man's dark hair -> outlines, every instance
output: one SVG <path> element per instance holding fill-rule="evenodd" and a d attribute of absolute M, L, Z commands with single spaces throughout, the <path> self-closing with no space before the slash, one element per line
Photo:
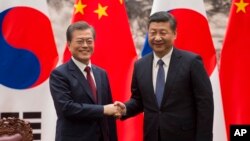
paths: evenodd
<path fill-rule="evenodd" d="M 176 31 L 177 24 L 176 20 L 173 15 L 165 11 L 159 11 L 161 12 L 157 12 L 153 14 L 149 17 L 148 26 L 149 29 L 149 25 L 153 22 L 169 22 L 170 24 L 170 28 L 174 31 Z"/>
<path fill-rule="evenodd" d="M 95 39 L 96 35 L 95 31 L 93 27 L 94 26 L 89 25 L 87 22 L 83 21 L 77 21 L 79 22 L 75 22 L 70 25 L 69 26 L 67 29 L 66 33 L 66 37 L 68 42 L 71 42 L 72 38 L 72 33 L 76 30 L 84 30 L 89 29 L 91 30 L 93 34 L 93 38 Z"/>

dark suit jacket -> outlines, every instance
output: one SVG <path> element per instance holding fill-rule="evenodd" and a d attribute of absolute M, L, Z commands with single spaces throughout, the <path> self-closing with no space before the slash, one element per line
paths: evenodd
<path fill-rule="evenodd" d="M 127 110 L 127 114 L 124 119 L 135 115 L 141 112 L 144 112 L 144 141 L 157 141 L 160 137 L 162 141 L 212 141 L 213 115 L 213 100 L 211 82 L 203 66 L 201 58 L 199 56 L 189 52 L 184 51 L 174 48 L 171 58 L 162 102 L 161 107 L 158 106 L 153 87 L 152 74 L 153 55 L 152 53 L 142 58 L 135 63 L 131 88 L 132 94 L 131 99 L 126 104 Z"/>
<path fill-rule="evenodd" d="M 103 105 L 112 103 L 112 99 L 110 87 L 106 72 L 100 68 L 92 64 L 92 68 L 97 88 L 98 103 L 94 102 L 93 98 L 88 82 L 78 67 L 74 63 L 71 59 L 68 63 L 62 65 L 57 68 L 51 73 L 50 80 L 50 89 L 53 99 L 58 118 L 57 117 L 56 137 L 56 141 L 98 141 L 98 136 L 103 135 L 104 141 L 117 141 L 116 128 L 115 118 L 104 116 L 103 111 Z"/>

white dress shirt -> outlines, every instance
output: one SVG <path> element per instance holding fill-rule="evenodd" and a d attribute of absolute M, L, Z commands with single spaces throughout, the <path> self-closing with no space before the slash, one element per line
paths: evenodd
<path fill-rule="evenodd" d="M 87 67 L 85 66 L 89 66 L 91 68 L 90 71 L 92 77 L 94 81 L 95 86 L 96 86 L 95 77 L 94 77 L 91 65 L 91 61 L 90 60 L 88 65 L 87 65 L 77 60 L 73 57 L 72 58 L 73 61 L 76 65 L 81 71 L 87 80 L 87 72 L 86 72 L 83 70 Z"/>
<path fill-rule="evenodd" d="M 152 74 L 153 79 L 153 83 L 154 91 L 155 93 L 156 86 L 156 82 L 157 74 L 159 67 L 159 65 L 157 63 L 159 59 L 163 59 L 162 60 L 164 63 L 163 67 L 165 72 L 165 83 L 167 79 L 167 75 L 169 67 L 171 57 L 173 50 L 173 48 L 172 48 L 169 53 L 164 56 L 165 57 L 159 58 L 158 55 L 157 57 L 155 53 L 153 53 L 154 58 L 153 59 L 153 65 L 152 69 L 153 75 Z"/>

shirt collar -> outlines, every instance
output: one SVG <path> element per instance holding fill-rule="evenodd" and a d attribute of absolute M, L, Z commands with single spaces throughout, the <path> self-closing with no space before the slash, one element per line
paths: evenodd
<path fill-rule="evenodd" d="M 169 65 L 171 56 L 173 51 L 173 46 L 170 51 L 168 52 L 170 53 L 168 53 L 164 56 L 161 58 L 158 57 L 155 53 L 154 51 L 153 54 L 154 57 L 153 62 L 153 66 L 156 67 L 157 65 L 158 60 L 161 59 L 163 59 L 161 60 L 165 63 L 163 64 L 167 66 Z"/>
<path fill-rule="evenodd" d="M 73 61 L 79 69 L 83 72 L 86 66 L 89 66 L 91 69 L 91 62 L 90 60 L 88 65 L 87 65 L 77 60 L 72 56 L 72 59 Z"/>

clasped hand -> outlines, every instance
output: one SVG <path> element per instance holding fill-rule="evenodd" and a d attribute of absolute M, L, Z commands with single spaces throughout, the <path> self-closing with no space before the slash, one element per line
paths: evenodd
<path fill-rule="evenodd" d="M 112 104 L 104 105 L 104 115 L 113 116 L 117 118 L 121 118 L 122 116 L 126 114 L 126 107 L 124 103 L 117 101 L 116 101 Z"/>

